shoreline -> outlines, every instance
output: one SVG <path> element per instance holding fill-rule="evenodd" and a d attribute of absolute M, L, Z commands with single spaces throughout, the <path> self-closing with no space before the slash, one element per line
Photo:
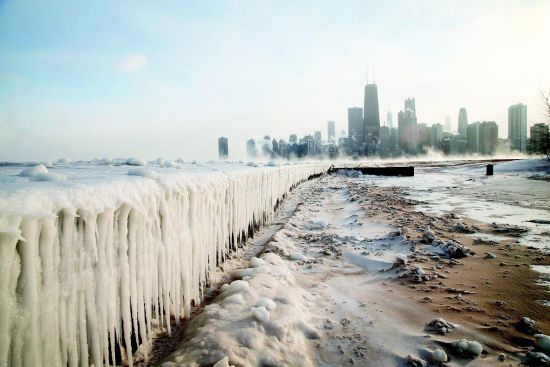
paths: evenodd
<path fill-rule="evenodd" d="M 251 308 L 247 304 L 248 291 L 241 294 L 245 302 L 238 312 L 228 306 L 223 290 L 233 281 L 249 281 L 252 287 L 257 276 L 250 259 L 257 256 L 266 260 L 278 255 L 290 272 L 297 291 L 305 293 L 308 307 L 303 319 L 309 334 L 308 347 L 287 345 L 282 338 L 277 342 L 304 360 L 303 365 L 380 366 L 404 366 L 411 361 L 422 359 L 430 361 L 438 348 L 446 352 L 451 361 L 449 365 L 491 366 L 504 360 L 506 366 L 517 366 L 534 345 L 532 335 L 516 330 L 515 325 L 523 316 L 535 320 L 537 329 L 547 335 L 550 331 L 549 308 L 536 301 L 549 297 L 546 289 L 538 283 L 539 275 L 531 269 L 530 264 L 550 265 L 550 259 L 540 249 L 519 245 L 517 227 L 492 225 L 448 214 L 429 214 L 417 210 L 418 201 L 412 200 L 403 187 L 382 187 L 348 177 L 329 175 L 302 185 L 282 202 L 281 213 L 288 212 L 289 205 L 295 208 L 281 220 L 280 212 L 274 222 L 279 228 L 267 243 L 248 245 L 234 253 L 228 261 L 222 264 L 207 293 L 207 300 L 195 308 L 194 317 L 184 322 L 190 328 L 182 331 L 178 347 L 154 362 L 166 362 L 166 366 L 179 366 L 197 356 L 212 353 L 225 357 L 227 365 L 246 366 L 241 357 L 217 344 L 216 338 L 203 345 L 195 343 L 203 327 L 208 327 L 213 336 L 219 333 L 226 339 L 228 327 L 241 335 L 248 332 L 238 329 L 245 325 L 256 333 L 265 329 L 249 315 Z M 457 259 L 434 253 L 424 234 L 428 228 L 436 241 L 453 240 L 470 249 L 470 255 Z M 462 338 L 478 341 L 484 346 L 482 355 L 474 360 L 455 353 L 453 343 Z M 456 327 L 450 334 L 442 335 L 424 330 L 428 321 L 442 317 Z M 208 319 L 213 309 L 227 310 L 242 316 L 223 327 Z M 278 308 L 271 312 L 271 324 L 286 323 L 286 317 L 277 313 L 282 304 L 274 297 Z M 402 251 L 407 257 L 406 264 L 396 264 L 394 255 Z M 219 359 L 196 360 L 197 366 L 210 365 Z M 422 267 L 423 279 L 419 281 L 415 270 Z M 250 350 L 247 354 L 251 365 L 256 351 Z M 498 243 L 487 240 L 487 234 L 498 237 Z M 329 223 L 318 227 L 318 218 Z M 357 238 L 356 234 L 367 236 L 365 241 Z M 489 252 L 496 258 L 484 258 Z"/>
<path fill-rule="evenodd" d="M 510 351 L 520 351 L 522 346 L 532 345 L 531 339 L 527 335 L 516 330 L 513 324 L 523 317 L 528 317 L 537 321 L 537 326 L 544 335 L 550 332 L 550 309 L 538 301 L 549 297 L 547 289 L 538 283 L 540 274 L 531 269 L 530 265 L 550 265 L 550 260 L 542 250 L 518 244 L 515 238 L 511 237 L 505 241 L 493 244 L 489 241 L 476 241 L 478 233 L 494 234 L 490 225 L 470 219 L 461 220 L 430 215 L 415 210 L 416 203 L 402 196 L 402 204 L 391 203 L 400 207 L 400 217 L 413 218 L 413 222 L 408 225 L 407 237 L 413 239 L 422 239 L 422 232 L 409 228 L 420 225 L 426 225 L 436 217 L 440 222 L 431 226 L 435 235 L 444 240 L 454 240 L 471 249 L 472 256 L 461 258 L 458 262 L 444 265 L 445 279 L 439 278 L 429 282 L 417 284 L 401 280 L 393 281 L 402 292 L 443 318 L 457 320 L 498 341 L 495 345 L 508 346 Z M 427 256 L 410 262 L 427 267 L 451 261 L 433 260 Z M 477 227 L 476 233 L 468 234 L 449 230 L 458 223 L 462 223 L 469 227 Z M 377 218 L 390 223 L 400 218 L 384 213 Z M 367 212 L 379 210 L 381 206 L 376 204 L 366 207 Z M 374 187 L 376 194 L 385 196 L 384 189 Z M 492 259 L 483 259 L 488 252 L 497 256 Z M 388 203 L 383 198 L 379 203 Z"/>

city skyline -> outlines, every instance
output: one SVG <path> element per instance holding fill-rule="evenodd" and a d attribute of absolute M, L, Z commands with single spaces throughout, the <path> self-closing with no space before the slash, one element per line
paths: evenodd
<path fill-rule="evenodd" d="M 278 140 L 267 135 L 258 143 L 262 148 L 260 152 L 256 148 L 256 141 L 252 138 L 246 141 L 247 158 L 254 159 L 258 157 L 270 159 L 321 158 L 329 159 L 344 158 L 362 159 L 367 158 L 395 158 L 405 156 L 416 156 L 429 154 L 434 151 L 450 156 L 459 156 L 476 155 L 491 156 L 497 154 L 517 152 L 522 153 L 541 153 L 546 138 L 547 124 L 541 123 L 531 126 L 529 137 L 527 126 L 527 106 L 521 103 L 508 106 L 508 125 L 505 138 L 498 138 L 504 135 L 495 121 L 474 121 L 469 123 L 467 110 L 464 106 L 459 109 L 456 129 L 451 129 L 449 115 L 445 116 L 445 124 L 418 122 L 416 104 L 416 99 L 409 97 L 404 100 L 403 107 L 398 114 L 398 127 L 393 127 L 393 117 L 391 111 L 387 111 L 388 124 L 380 125 L 377 86 L 374 82 L 369 83 L 368 76 L 364 89 L 364 107 L 348 107 L 348 134 L 343 129 L 339 138 L 335 140 L 335 121 L 327 121 L 327 139 L 322 139 L 322 132 L 318 130 L 299 139 L 297 134 L 290 134 L 288 142 L 282 138 Z M 222 154 L 221 147 L 219 156 L 222 160 L 228 158 L 227 154 Z M 222 137 L 225 141 L 227 147 L 227 139 Z"/>
<path fill-rule="evenodd" d="M 0 3 L 0 160 L 82 159 L 139 155 L 149 159 L 164 157 L 207 160 L 217 158 L 216 138 L 226 135 L 230 142 L 244 141 L 251 136 L 305 134 L 320 129 L 329 120 L 336 122 L 337 131 L 346 126 L 348 106 L 363 106 L 364 64 L 375 65 L 381 126 L 387 111 L 392 111 L 395 121 L 404 99 L 411 95 L 417 99 L 419 123 L 444 123 L 447 115 L 452 117 L 452 129 L 457 130 L 457 110 L 465 106 L 471 121 L 497 121 L 501 138 L 507 129 L 507 107 L 521 102 L 529 107 L 527 128 L 542 121 L 539 93 L 550 85 L 550 51 L 544 46 L 549 29 L 550 3 L 538 1 L 451 2 L 447 3 L 402 1 L 398 6 L 369 2 L 351 1 L 340 7 L 330 2 L 308 3 L 228 3 L 210 6 L 196 2 L 158 4 L 94 3 L 77 2 L 72 5 L 20 2 Z M 230 156 L 245 158 L 245 147 L 238 145 Z"/>

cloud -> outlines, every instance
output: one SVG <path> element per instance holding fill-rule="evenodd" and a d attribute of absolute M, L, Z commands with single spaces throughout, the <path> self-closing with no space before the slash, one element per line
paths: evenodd
<path fill-rule="evenodd" d="M 148 60 L 146 56 L 138 54 L 129 54 L 124 56 L 120 59 L 119 66 L 120 69 L 125 72 L 136 72 L 142 69 L 147 66 Z"/>

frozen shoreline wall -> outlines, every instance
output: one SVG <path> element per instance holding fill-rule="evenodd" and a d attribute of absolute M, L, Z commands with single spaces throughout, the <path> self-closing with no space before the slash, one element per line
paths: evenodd
<path fill-rule="evenodd" d="M 275 204 L 294 186 L 314 175 L 326 171 L 328 164 L 300 164 L 277 167 L 247 168 L 204 172 L 159 174 L 156 178 L 124 176 L 92 183 L 81 180 L 75 184 L 70 181 L 24 184 L 0 185 L 0 366 L 104 365 L 115 360 L 115 344 L 132 364 L 131 354 L 126 356 L 122 346 L 147 340 L 158 325 L 169 328 L 171 315 L 187 316 L 192 302 L 199 302 L 203 288 L 211 272 L 231 248 L 229 238 L 233 235 L 237 241 L 255 222 L 259 224 L 271 218 Z"/>

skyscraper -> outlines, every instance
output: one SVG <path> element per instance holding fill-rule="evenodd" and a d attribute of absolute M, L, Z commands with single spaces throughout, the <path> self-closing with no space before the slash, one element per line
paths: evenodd
<path fill-rule="evenodd" d="M 393 116 L 391 112 L 392 111 L 388 111 L 387 114 L 387 125 L 390 129 L 393 128 Z"/>
<path fill-rule="evenodd" d="M 510 106 L 508 109 L 508 140 L 510 141 L 512 149 L 517 150 L 521 152 L 526 152 L 527 148 L 527 106 L 519 102 L 518 104 Z"/>
<path fill-rule="evenodd" d="M 227 159 L 228 157 L 228 139 L 225 137 L 220 137 L 218 140 L 219 159 Z"/>
<path fill-rule="evenodd" d="M 412 153 L 416 152 L 418 142 L 417 135 L 417 121 L 415 103 L 415 98 L 410 99 L 405 100 L 404 107 L 404 111 L 400 111 L 398 115 L 398 126 L 399 146 L 404 152 L 408 153 Z"/>
<path fill-rule="evenodd" d="M 445 116 L 444 128 L 445 132 L 451 132 L 451 117 L 448 115 Z"/>
<path fill-rule="evenodd" d="M 479 153 L 480 149 L 480 127 L 481 123 L 479 122 L 475 122 L 467 125 L 467 143 L 468 151 L 470 154 L 474 154 Z"/>
<path fill-rule="evenodd" d="M 432 147 L 439 147 L 441 142 L 443 139 L 443 125 L 439 123 L 432 124 L 430 137 Z"/>
<path fill-rule="evenodd" d="M 379 136 L 380 154 L 383 158 L 389 156 L 390 150 L 390 135 L 391 129 L 387 126 L 381 126 L 380 129 Z"/>
<path fill-rule="evenodd" d="M 348 110 L 348 136 L 350 140 L 351 145 L 351 149 L 354 153 L 358 153 L 358 152 L 364 141 L 364 139 L 363 109 L 358 107 L 349 107 Z"/>
<path fill-rule="evenodd" d="M 250 139 L 246 141 L 247 154 L 248 158 L 255 158 L 257 154 L 256 145 L 256 143 L 254 139 Z"/>
<path fill-rule="evenodd" d="M 374 153 L 379 139 L 380 125 L 380 121 L 378 101 L 377 85 L 367 83 L 365 87 L 364 102 L 364 134 L 367 150 L 366 154 L 370 155 Z"/>
<path fill-rule="evenodd" d="M 335 141 L 335 122 L 333 121 L 328 121 L 327 126 L 327 130 L 328 141 L 332 143 L 336 142 Z"/>
<path fill-rule="evenodd" d="M 480 128 L 480 153 L 484 155 L 491 155 L 495 153 L 497 148 L 498 142 L 498 125 L 493 121 L 482 121 Z"/>
<path fill-rule="evenodd" d="M 467 136 L 467 130 L 468 122 L 467 113 L 466 109 L 462 107 L 459 111 L 458 122 L 458 133 L 463 136 Z"/>
<path fill-rule="evenodd" d="M 471 154 L 476 154 L 491 155 L 495 153 L 498 145 L 498 125 L 493 121 L 485 121 L 481 122 L 475 122 L 467 125 L 467 142 L 468 152 Z"/>
<path fill-rule="evenodd" d="M 321 131 L 315 131 L 314 134 L 314 139 L 316 143 L 320 144 L 322 140 L 322 135 Z"/>

